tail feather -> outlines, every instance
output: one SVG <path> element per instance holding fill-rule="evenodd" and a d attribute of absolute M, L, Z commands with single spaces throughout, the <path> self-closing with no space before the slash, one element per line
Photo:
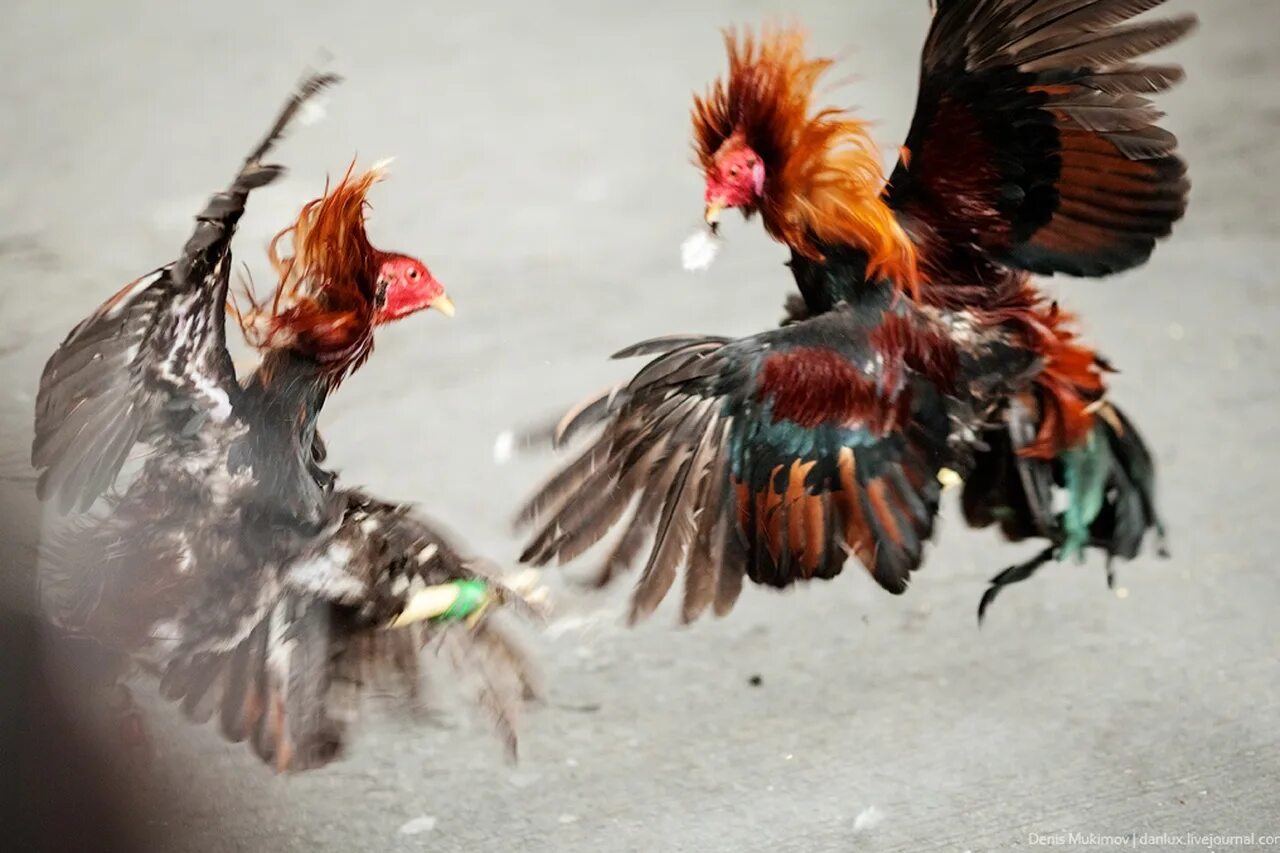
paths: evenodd
<path fill-rule="evenodd" d="M 1100 405 L 1090 433 L 1083 442 L 1047 461 L 1017 452 L 1033 432 L 1015 405 L 1006 414 L 1006 425 L 989 431 L 983 438 L 988 448 L 977 455 L 973 469 L 966 478 L 962 501 L 966 522 L 977 529 L 996 524 L 1009 540 L 1047 539 L 1048 550 L 1028 563 L 999 574 L 984 599 L 983 610 L 991 603 L 996 588 L 1025 579 L 1047 562 L 1082 555 L 1089 549 L 1102 551 L 1107 557 L 1108 573 L 1113 559 L 1136 559 L 1149 533 L 1154 535 L 1158 555 L 1167 557 L 1165 526 L 1157 510 L 1155 494 L 1156 471 L 1153 457 L 1137 428 L 1118 407 L 1106 401 Z M 1063 496 L 1065 507 L 1056 513 L 1052 508 L 1055 491 Z"/>
<path fill-rule="evenodd" d="M 1168 556 L 1166 527 L 1158 509 L 1156 498 L 1156 467 L 1154 457 L 1137 428 L 1122 410 L 1112 404 L 1105 404 L 1099 415 L 1100 426 L 1094 429 L 1104 435 L 1116 465 L 1114 472 L 1120 488 L 1115 509 L 1108 523 L 1112 531 L 1111 538 L 1116 546 L 1114 554 L 1128 559 L 1136 556 L 1148 530 L 1154 531 L 1158 555 Z"/>

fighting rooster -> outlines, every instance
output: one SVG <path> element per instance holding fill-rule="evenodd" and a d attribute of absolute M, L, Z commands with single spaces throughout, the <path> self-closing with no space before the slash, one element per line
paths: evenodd
<path fill-rule="evenodd" d="M 1050 544 L 1036 559 L 998 575 L 982 603 L 1051 559 L 1097 546 L 1110 556 L 1133 557 L 1157 520 L 1151 457 L 1130 421 L 1104 398 L 1106 363 L 1076 338 L 1067 315 L 1033 289 L 1029 273 L 1100 276 L 1139 266 L 1185 211 L 1188 186 L 1174 137 L 1154 124 L 1160 116 L 1142 94 L 1162 91 L 1182 77 L 1178 68 L 1132 64 L 1130 60 L 1177 40 L 1193 26 L 1193 18 L 1119 26 L 1163 0 L 948 0 L 940 4 L 925 47 L 919 105 L 898 165 L 888 182 L 863 123 L 814 103 L 814 88 L 832 62 L 806 58 L 799 32 L 727 37 L 730 74 L 694 102 L 695 149 L 706 176 L 705 217 L 714 230 L 725 208 L 760 215 L 767 232 L 787 246 L 800 300 L 790 300 L 783 329 L 739 341 L 680 339 L 639 345 L 624 354 L 664 353 L 629 384 L 590 402 L 566 419 L 554 437 L 560 443 L 588 426 L 603 424 L 601 437 L 535 495 L 520 518 L 543 523 L 524 556 L 533 563 L 571 559 L 605 534 L 640 493 L 637 511 L 600 575 L 602 582 L 635 560 L 656 525 L 656 539 L 636 594 L 633 616 L 643 615 L 665 595 L 680 564 L 687 564 L 685 619 L 695 616 L 714 587 L 721 612 L 731 603 L 743 576 L 774 586 L 837 574 L 852 553 L 889 592 L 903 593 L 932 532 L 941 476 L 960 475 L 967 520 L 980 527 L 997 522 L 1009 538 L 1044 537 Z M 1054 487 L 1066 488 L 1067 509 L 1053 510 Z"/>
<path fill-rule="evenodd" d="M 74 329 L 46 364 L 38 395 L 33 456 L 41 498 L 83 513 L 46 547 L 43 574 L 57 621 L 70 633 L 90 637 L 161 674 L 161 691 L 198 722 L 216 715 L 225 738 L 249 742 L 260 758 L 279 771 L 319 767 L 340 754 L 366 678 L 391 670 L 416 681 L 418 644 L 434 636 L 451 654 L 460 675 L 479 678 L 479 697 L 514 750 L 514 708 L 532 689 L 530 662 L 493 617 L 510 596 L 500 583 L 458 552 L 414 509 L 337 487 L 324 462 L 315 422 L 326 397 L 369 356 L 376 327 L 431 307 L 452 315 L 452 305 L 426 266 L 413 257 L 374 249 L 364 231 L 365 198 L 381 170 L 346 176 L 271 242 L 270 256 L 280 280 L 272 300 L 261 305 L 249 297 L 237 313 L 248 340 L 262 351 L 261 365 L 243 385 L 237 380 L 225 337 L 232 237 L 251 191 L 273 182 L 284 170 L 262 161 L 307 101 L 335 79 L 319 75 L 305 81 L 227 189 L 211 197 L 178 260 L 126 286 Z M 135 454 L 146 459 L 128 487 L 116 487 L 127 460 Z"/>

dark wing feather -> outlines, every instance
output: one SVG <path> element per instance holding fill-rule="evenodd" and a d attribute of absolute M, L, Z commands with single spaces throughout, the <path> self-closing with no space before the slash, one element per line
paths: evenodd
<path fill-rule="evenodd" d="M 230 418 L 238 390 L 225 339 L 225 308 L 230 269 L 230 243 L 250 192 L 275 180 L 284 170 L 261 162 L 303 103 L 337 78 L 317 75 L 306 80 L 282 111 L 274 127 L 252 153 L 227 189 L 210 198 L 178 260 L 125 286 L 76 327 L 48 360 L 42 375 L 37 399 L 32 463 L 39 472 L 38 490 L 42 500 L 55 500 L 61 511 L 86 510 L 113 484 L 133 445 L 206 418 L 221 422 Z"/>
<path fill-rule="evenodd" d="M 874 348 L 865 320 L 845 307 L 822 316 L 742 340 L 681 337 L 638 345 L 629 351 L 657 354 L 619 395 L 590 446 L 530 499 L 520 518 L 538 525 L 521 560 L 538 565 L 575 558 L 618 525 L 623 532 L 596 579 L 604 584 L 648 553 L 633 598 L 631 619 L 643 619 L 657 607 L 684 568 L 683 619 L 690 622 L 712 605 L 720 615 L 732 608 L 745 578 L 780 588 L 805 579 L 834 577 L 852 552 L 887 590 L 902 593 L 932 533 L 949 424 L 942 395 L 931 383 Z M 634 505 L 634 513 L 620 525 L 625 509 Z"/>
<path fill-rule="evenodd" d="M 886 190 L 886 199 L 916 238 L 934 278 L 944 284 L 948 270 L 960 274 L 990 263 L 1049 275 L 1104 276 L 1142 264 L 1185 212 L 1189 186 L 1174 136 L 1157 125 L 1162 115 L 1145 96 L 1165 90 L 1183 77 L 1179 67 L 1138 65 L 1129 61 L 1179 40 L 1196 24 L 1193 16 L 1120 25 L 1165 0 L 949 0 L 936 15 L 924 52 L 919 98 L 904 152 Z"/>

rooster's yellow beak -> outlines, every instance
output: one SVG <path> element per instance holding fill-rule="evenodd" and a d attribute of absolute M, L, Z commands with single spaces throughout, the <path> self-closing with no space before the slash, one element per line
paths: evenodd
<path fill-rule="evenodd" d="M 455 305 L 447 295 L 442 294 L 433 301 L 430 307 L 436 309 L 447 317 L 452 318 L 455 316 Z"/>
<path fill-rule="evenodd" d="M 705 223 L 713 227 L 717 225 L 721 214 L 725 206 L 723 200 L 719 199 L 714 199 L 707 203 L 704 214 Z"/>

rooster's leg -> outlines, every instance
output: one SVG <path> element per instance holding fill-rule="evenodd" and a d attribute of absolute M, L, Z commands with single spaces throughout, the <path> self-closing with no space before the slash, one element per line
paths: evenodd
<path fill-rule="evenodd" d="M 981 600 L 978 610 L 978 618 L 980 625 L 988 608 L 1003 588 L 1009 585 L 1027 580 L 1032 576 L 1043 566 L 1054 559 L 1058 549 L 1056 545 L 1051 545 L 1026 562 L 1009 567 L 994 577 L 991 581 Z"/>

